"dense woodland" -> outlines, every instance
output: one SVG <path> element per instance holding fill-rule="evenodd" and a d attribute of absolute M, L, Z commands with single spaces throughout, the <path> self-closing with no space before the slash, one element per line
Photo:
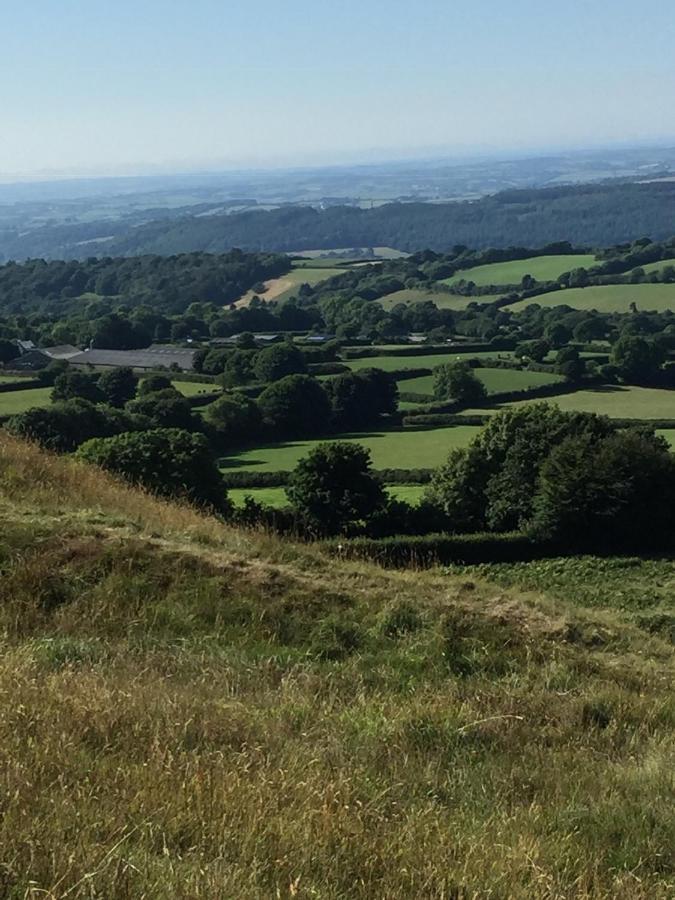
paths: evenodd
<path fill-rule="evenodd" d="M 0 260 L 34 258 L 83 258 L 92 254 L 122 255 L 171 254 L 198 251 L 220 253 L 236 247 L 251 251 L 293 251 L 318 248 L 389 246 L 412 253 L 427 247 L 442 252 L 458 242 L 477 248 L 510 246 L 516 244 L 537 247 L 564 239 L 576 244 L 602 246 L 629 240 L 643 234 L 661 240 L 675 231 L 673 212 L 674 182 L 630 183 L 613 181 L 599 184 L 540 189 L 507 191 L 475 201 L 440 203 L 391 203 L 368 210 L 352 206 L 331 206 L 324 210 L 293 205 L 266 211 L 254 211 L 222 215 L 148 216 L 150 222 L 134 226 L 107 221 L 73 225 L 49 225 L 23 233 L 20 229 L 0 231 Z"/>

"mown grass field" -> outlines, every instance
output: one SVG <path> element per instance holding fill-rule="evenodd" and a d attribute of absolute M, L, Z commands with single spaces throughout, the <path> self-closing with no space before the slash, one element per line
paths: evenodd
<path fill-rule="evenodd" d="M 265 488 L 228 489 L 228 497 L 238 506 L 243 505 L 245 497 L 250 496 L 259 503 L 277 508 L 281 508 L 289 504 L 288 503 L 284 487 L 263 487 Z M 389 495 L 412 504 L 418 502 L 424 491 L 424 485 L 390 485 L 386 487 Z"/>
<path fill-rule="evenodd" d="M 280 898 L 480 900 L 671 900 L 675 892 L 675 691 L 675 660 L 664 623 L 626 618 L 621 572 L 613 576 L 602 604 L 584 601 L 585 578 L 599 584 L 604 572 L 592 564 L 573 576 L 543 576 L 525 589 L 506 586 L 504 573 L 387 572 L 253 532 L 240 532 L 186 508 L 156 501 L 75 461 L 49 457 L 0 433 L 0 634 L 0 750 L 3 796 L 0 824 L 0 891 L 8 900 L 134 898 L 195 900 Z M 627 566 L 628 591 L 671 590 L 672 572 Z"/>
<path fill-rule="evenodd" d="M 14 375 L 0 375 L 0 384 L 22 384 L 29 380 L 33 380 L 29 375 L 28 377 L 14 374 Z"/>
<path fill-rule="evenodd" d="M 373 356 L 350 360 L 345 360 L 345 364 L 354 371 L 373 367 L 388 371 L 425 368 L 432 369 L 437 366 L 460 359 L 477 358 L 485 359 L 492 358 L 513 358 L 513 353 L 502 351 L 484 351 L 473 353 L 459 353 L 455 347 L 447 352 L 426 355 L 422 354 L 409 356 L 405 355 Z"/>
<path fill-rule="evenodd" d="M 14 415 L 23 412 L 34 407 L 42 407 L 50 405 L 52 388 L 50 387 L 42 387 L 23 390 L 0 393 L 0 416 Z"/>
<path fill-rule="evenodd" d="M 649 264 L 642 267 L 646 274 L 650 274 L 654 272 L 660 272 L 664 268 L 668 266 L 675 266 L 675 259 L 667 259 L 661 261 Z"/>
<path fill-rule="evenodd" d="M 468 445 L 478 431 L 476 426 L 455 426 L 431 430 L 419 431 L 409 430 L 348 435 L 311 440 L 281 443 L 243 451 L 221 459 L 221 469 L 226 470 L 264 472 L 293 470 L 300 459 L 307 455 L 313 447 L 326 441 L 352 441 L 367 447 L 371 452 L 374 469 L 410 469 L 435 467 L 444 462 L 451 449 Z"/>
<path fill-rule="evenodd" d="M 675 391 L 653 388 L 644 388 L 633 386 L 624 386 L 608 385 L 549 398 L 545 401 L 557 405 L 565 411 L 580 411 L 606 415 L 611 418 L 642 419 L 675 419 Z M 501 409 L 523 406 L 543 401 L 533 398 L 497 405 L 488 409 L 466 409 L 459 415 L 486 414 L 493 414 Z"/>
<path fill-rule="evenodd" d="M 532 372 L 524 370 L 479 368 L 474 370 L 477 377 L 483 382 L 489 395 L 499 393 L 521 390 L 564 381 L 562 377 L 552 373 Z M 434 376 L 430 375 L 413 379 L 398 381 L 399 391 L 426 394 L 433 398 L 433 390 Z"/>
<path fill-rule="evenodd" d="M 440 291 L 429 291 L 410 289 L 405 289 L 382 297 L 378 301 L 387 312 L 400 303 L 413 304 L 432 301 L 439 309 L 464 310 L 473 302 L 482 303 L 491 303 L 503 296 L 498 294 L 473 297 L 466 297 L 450 294 Z"/>
<path fill-rule="evenodd" d="M 211 393 L 220 390 L 219 385 L 207 382 L 190 382 L 177 380 L 172 382 L 173 385 L 183 396 L 190 397 L 205 393 Z"/>
<path fill-rule="evenodd" d="M 631 303 L 635 303 L 639 310 L 662 312 L 668 310 L 675 310 L 675 284 L 656 284 L 616 285 L 611 284 L 580 288 L 570 288 L 516 302 L 505 308 L 517 312 L 533 304 L 537 304 L 543 307 L 552 307 L 566 305 L 576 309 L 594 309 L 599 312 L 612 313 L 629 313 Z"/>
<path fill-rule="evenodd" d="M 506 262 L 494 263 L 459 271 L 452 277 L 443 281 L 448 284 L 456 284 L 459 280 L 473 281 L 477 286 L 496 285 L 519 285 L 525 275 L 529 275 L 539 281 L 556 280 L 561 274 L 576 268 L 589 268 L 597 262 L 594 255 L 550 255 Z"/>

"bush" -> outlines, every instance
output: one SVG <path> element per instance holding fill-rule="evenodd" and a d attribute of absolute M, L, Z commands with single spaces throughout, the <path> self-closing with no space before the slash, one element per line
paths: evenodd
<path fill-rule="evenodd" d="M 268 383 L 275 382 L 289 375 L 306 373 L 307 367 L 304 356 L 298 348 L 290 344 L 278 344 L 262 350 L 256 355 L 253 365 L 253 371 L 257 380 L 262 383 Z"/>
<path fill-rule="evenodd" d="M 6 425 L 7 430 L 15 435 L 37 443 L 44 448 L 57 452 L 72 452 L 85 441 L 97 437 L 109 437 L 126 431 L 141 430 L 148 425 L 147 420 L 113 408 L 94 404 L 84 400 L 77 399 L 60 403 L 44 408 L 34 408 L 11 418 Z"/>
<path fill-rule="evenodd" d="M 124 477 L 128 481 L 142 486 L 160 496 L 186 499 L 193 503 L 224 513 L 231 511 L 224 483 L 205 437 L 177 429 L 156 429 L 138 433 L 126 433 L 110 438 L 99 438 L 88 441 L 76 452 L 81 459 Z"/>
<path fill-rule="evenodd" d="M 102 402 L 105 398 L 98 385 L 98 376 L 70 367 L 56 376 L 51 396 L 54 402 L 78 399 L 82 399 L 95 403 Z"/>

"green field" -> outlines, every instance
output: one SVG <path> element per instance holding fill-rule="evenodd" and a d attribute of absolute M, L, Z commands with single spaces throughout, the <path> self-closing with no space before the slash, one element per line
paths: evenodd
<path fill-rule="evenodd" d="M 668 310 L 675 310 L 675 284 L 657 284 L 613 285 L 609 284 L 584 288 L 570 288 L 519 301 L 504 308 L 516 312 L 522 310 L 533 304 L 537 304 L 543 307 L 552 307 L 564 305 L 577 309 L 594 309 L 600 312 L 629 313 L 630 304 L 634 302 L 640 310 L 661 312 Z"/>
<path fill-rule="evenodd" d="M 42 407 L 50 405 L 52 388 L 50 387 L 41 387 L 25 390 L 8 392 L 0 394 L 0 416 L 14 415 L 23 412 L 34 407 Z"/>
<path fill-rule="evenodd" d="M 380 298 L 379 302 L 385 310 L 389 311 L 399 303 L 412 304 L 432 301 L 440 309 L 465 310 L 471 302 L 484 303 L 490 303 L 504 296 L 499 294 L 471 297 L 467 297 L 441 292 L 408 289 L 395 292 Z"/>
<path fill-rule="evenodd" d="M 554 255 L 549 256 L 532 257 L 527 259 L 489 264 L 459 271 L 449 279 L 445 279 L 443 283 L 453 285 L 461 280 L 472 281 L 478 286 L 493 285 L 518 285 L 527 274 L 539 281 L 548 281 L 555 280 L 563 273 L 579 267 L 588 268 L 596 263 L 595 255 Z"/>
<path fill-rule="evenodd" d="M 205 393 L 211 393 L 220 389 L 219 385 L 213 383 L 203 382 L 191 382 L 176 380 L 171 383 L 184 397 L 191 397 Z"/>
<path fill-rule="evenodd" d="M 596 413 L 614 418 L 639 419 L 675 419 L 675 391 L 653 388 L 607 385 L 555 397 L 547 401 L 555 404 L 565 411 L 576 411 Z M 542 401 L 535 399 L 525 399 L 501 405 L 488 410 L 473 409 L 464 411 L 461 415 L 484 413 L 492 414 L 500 409 L 518 407 Z"/>
<path fill-rule="evenodd" d="M 521 390 L 564 381 L 562 377 L 551 373 L 533 372 L 522 370 L 491 368 L 480 368 L 474 370 L 476 375 L 484 384 L 489 395 L 499 393 Z M 434 375 L 407 380 L 397 381 L 400 392 L 427 394 L 432 398 Z"/>
<path fill-rule="evenodd" d="M 675 266 L 675 259 L 667 259 L 646 265 L 642 267 L 646 274 L 650 274 L 654 272 L 660 272 L 664 268 L 668 266 Z"/>
<path fill-rule="evenodd" d="M 250 496 L 256 501 L 265 505 L 277 508 L 282 508 L 288 504 L 284 487 L 265 487 L 267 488 L 231 489 L 227 492 L 229 497 L 237 506 L 242 506 L 246 496 Z M 412 504 L 417 502 L 421 497 L 424 491 L 424 485 L 403 485 L 391 485 L 386 488 L 389 495 Z"/>
<path fill-rule="evenodd" d="M 455 426 L 435 430 L 415 431 L 411 430 L 345 435 L 341 437 L 282 443 L 244 451 L 221 459 L 221 467 L 225 470 L 266 472 L 277 471 L 289 471 L 318 444 L 330 440 L 354 441 L 371 450 L 374 469 L 400 469 L 433 468 L 444 462 L 450 450 L 454 448 L 467 446 L 479 430 L 477 426 Z"/>
<path fill-rule="evenodd" d="M 432 369 L 440 365 L 462 359 L 475 358 L 479 359 L 500 358 L 508 359 L 513 358 L 512 352 L 498 351 L 485 351 L 466 353 L 458 353 L 456 347 L 444 353 L 430 354 L 422 354 L 410 356 L 400 355 L 366 357 L 352 360 L 344 360 L 345 364 L 354 371 L 366 368 L 377 368 L 387 371 L 424 368 Z"/>
<path fill-rule="evenodd" d="M 15 375 L 0 375 L 0 384 L 23 384 L 27 381 L 34 381 L 33 377 L 24 377 L 19 375 L 13 374 Z M 37 384 L 37 381 L 34 382 Z"/>

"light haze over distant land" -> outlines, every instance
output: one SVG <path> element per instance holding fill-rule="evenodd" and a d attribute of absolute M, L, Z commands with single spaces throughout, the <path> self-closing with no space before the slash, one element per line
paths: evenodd
<path fill-rule="evenodd" d="M 344 0 L 337 6 L 301 0 L 246 3 L 217 0 L 34 0 L 27 4 L 7 3 L 2 11 L 2 137 L 0 141 L 0 176 L 102 175 L 336 164 L 440 154 L 492 153 L 596 146 L 611 143 L 674 142 L 675 63 L 672 49 L 675 37 L 672 0 L 654 0 L 645 8 L 627 0 L 569 0 L 564 4 L 539 0 L 475 0 L 471 4 L 442 0 Z"/>

